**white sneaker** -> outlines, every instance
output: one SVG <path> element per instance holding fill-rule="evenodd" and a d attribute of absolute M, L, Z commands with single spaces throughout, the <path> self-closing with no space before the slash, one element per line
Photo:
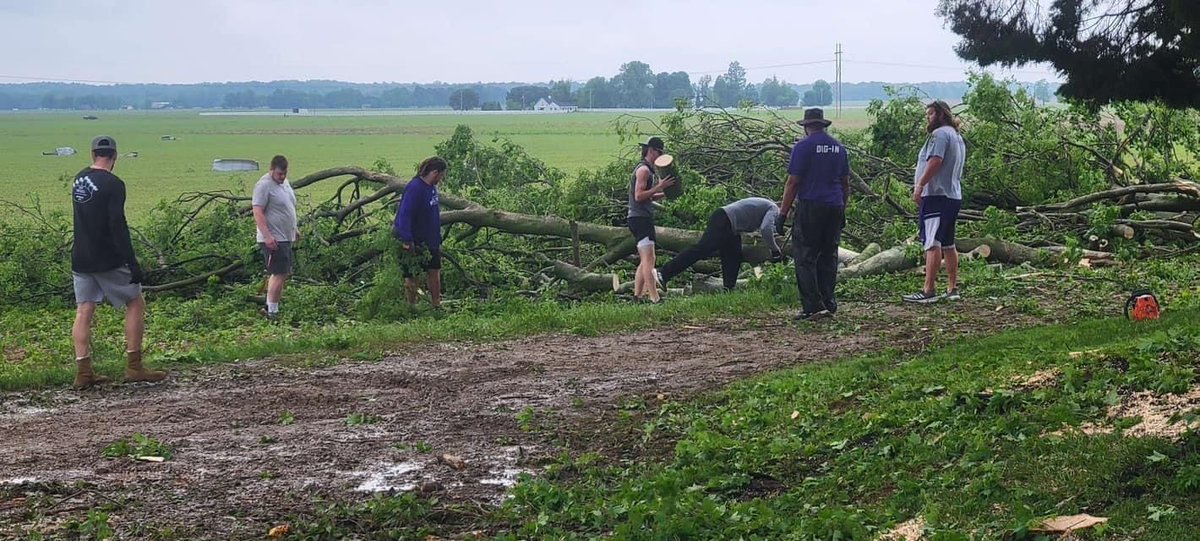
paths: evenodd
<path fill-rule="evenodd" d="M 903 301 L 907 302 L 923 304 L 929 304 L 938 302 L 941 298 L 940 296 L 935 293 L 928 293 L 923 291 L 918 293 L 907 295 L 901 298 Z"/>

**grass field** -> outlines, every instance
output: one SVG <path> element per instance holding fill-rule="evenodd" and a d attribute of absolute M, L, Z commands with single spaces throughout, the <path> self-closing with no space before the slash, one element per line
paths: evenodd
<path fill-rule="evenodd" d="M 7 166 L 0 174 L 0 199 L 26 202 L 31 194 L 39 194 L 46 209 L 68 210 L 69 198 L 64 176 L 71 176 L 90 163 L 87 149 L 92 137 L 104 133 L 117 139 L 122 153 L 137 151 L 140 157 L 120 159 L 116 171 L 129 185 L 128 213 L 136 224 L 138 215 L 161 201 L 187 191 L 249 188 L 263 172 L 219 173 L 210 171 L 213 158 L 250 158 L 265 167 L 274 154 L 288 155 L 293 179 L 324 168 L 346 165 L 370 166 L 377 158 L 385 158 L 402 174 L 433 153 L 435 145 L 450 136 L 457 124 L 468 124 L 482 140 L 498 137 L 511 139 L 550 165 L 572 173 L 601 166 L 632 149 L 621 144 L 611 125 L 620 112 L 579 112 L 566 114 L 435 114 L 376 116 L 225 116 L 202 116 L 197 112 L 100 112 L 98 120 L 84 120 L 79 112 L 0 114 L 0 147 L 5 148 Z M 845 129 L 866 126 L 865 110 L 855 109 L 843 112 Z M 41 156 L 59 146 L 72 146 L 81 152 L 71 157 Z M 789 118 L 802 116 L 801 109 L 784 111 Z M 163 134 L 176 136 L 174 141 L 161 141 Z M 312 196 L 327 195 L 318 187 Z"/>

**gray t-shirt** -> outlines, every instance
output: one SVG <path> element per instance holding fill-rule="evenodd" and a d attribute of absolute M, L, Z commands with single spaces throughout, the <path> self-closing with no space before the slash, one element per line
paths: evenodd
<path fill-rule="evenodd" d="M 642 202 L 636 201 L 636 190 L 637 170 L 642 167 L 647 167 L 650 173 L 648 188 L 652 188 L 657 184 L 658 180 L 653 169 L 644 160 L 635 168 L 630 181 L 630 187 L 628 201 L 628 212 L 627 217 L 643 217 L 652 218 L 654 214 L 653 200 L 649 200 Z"/>
<path fill-rule="evenodd" d="M 769 247 L 775 252 L 781 251 L 774 235 L 775 223 L 780 211 L 778 206 L 771 200 L 758 197 L 752 197 L 739 200 L 722 207 L 729 219 L 735 233 L 746 233 L 758 230 Z"/>
<path fill-rule="evenodd" d="M 925 172 L 930 158 L 939 156 L 943 161 L 942 167 L 930 180 L 922 192 L 922 196 L 945 196 L 951 199 L 962 200 L 961 182 L 966 155 L 965 143 L 958 131 L 949 126 L 942 126 L 932 132 L 920 152 L 913 183 L 919 181 Z"/>
<path fill-rule="evenodd" d="M 285 179 L 284 183 L 277 183 L 273 180 L 268 172 L 255 184 L 252 197 L 252 205 L 263 209 L 268 229 L 277 242 L 293 242 L 296 238 L 297 230 L 296 197 L 289 181 Z M 262 233 L 256 226 L 256 241 L 261 243 L 266 241 Z"/>

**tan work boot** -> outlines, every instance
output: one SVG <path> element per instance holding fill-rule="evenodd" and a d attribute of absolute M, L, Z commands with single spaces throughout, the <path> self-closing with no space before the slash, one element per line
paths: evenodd
<path fill-rule="evenodd" d="M 157 382 L 162 381 L 167 378 L 167 372 L 146 369 L 143 365 L 142 360 L 142 351 L 127 352 L 127 366 L 125 370 L 125 380 L 127 383 L 132 382 Z"/>
<path fill-rule="evenodd" d="M 103 384 L 109 381 L 107 377 L 96 374 L 93 369 L 90 355 L 76 360 L 77 369 L 73 385 L 73 389 L 78 390 L 83 390 L 93 386 Z"/>

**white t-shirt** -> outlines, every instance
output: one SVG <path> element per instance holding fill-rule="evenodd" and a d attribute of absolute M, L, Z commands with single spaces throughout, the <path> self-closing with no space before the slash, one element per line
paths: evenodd
<path fill-rule="evenodd" d="M 269 172 L 255 184 L 252 197 L 252 206 L 262 208 L 268 229 L 277 242 L 292 242 L 296 240 L 297 232 L 296 196 L 289 182 L 285 179 L 283 183 L 278 183 L 273 180 Z M 262 233 L 256 226 L 256 241 L 261 243 L 266 241 Z"/>

